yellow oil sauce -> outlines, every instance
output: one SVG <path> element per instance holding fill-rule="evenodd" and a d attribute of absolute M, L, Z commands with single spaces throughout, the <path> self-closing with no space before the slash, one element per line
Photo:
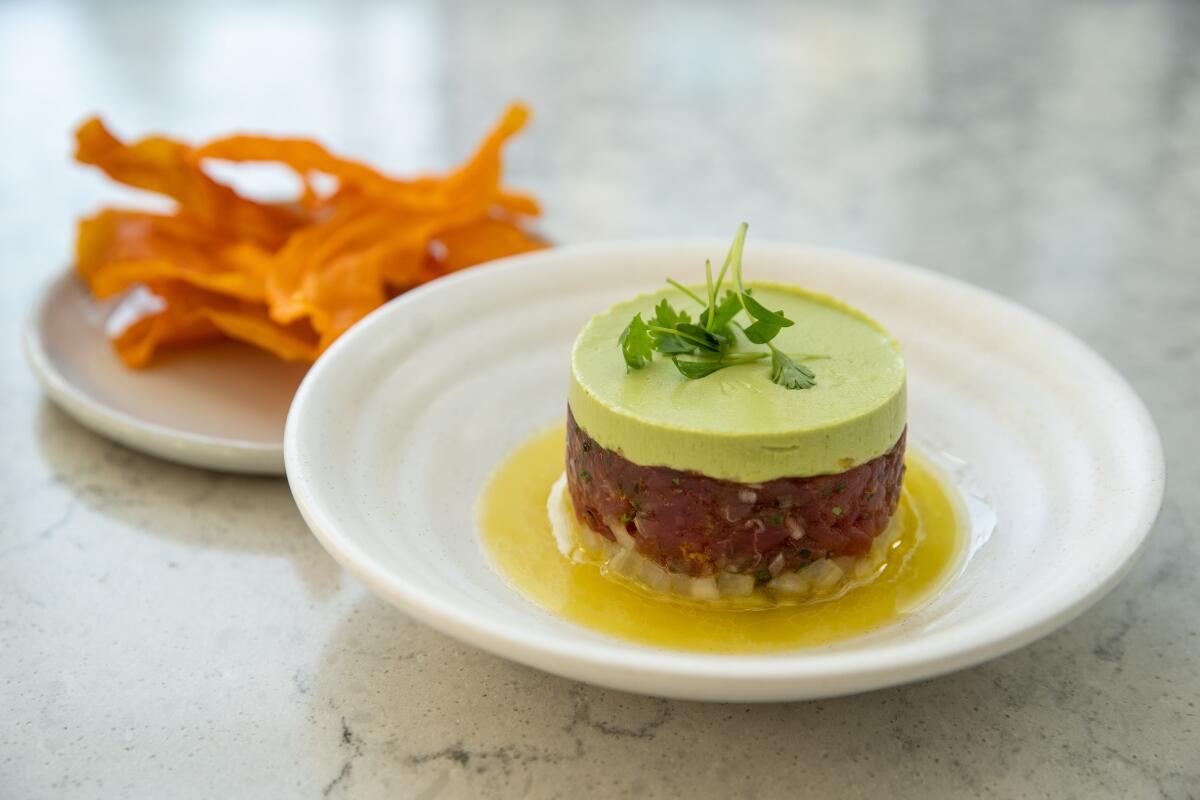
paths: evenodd
<path fill-rule="evenodd" d="M 552 486 L 564 470 L 565 433 L 562 427 L 535 436 L 507 459 L 492 476 L 479 502 L 479 527 L 486 552 L 500 575 L 523 596 L 568 621 L 626 640 L 673 649 L 726 653 L 759 653 L 825 645 L 870 632 L 894 622 L 934 595 L 956 571 L 965 549 L 964 517 L 952 491 L 932 465 L 910 452 L 898 513 L 902 530 L 889 552 L 886 564 L 875 581 L 852 588 L 838 598 L 797 604 L 739 608 L 659 596 L 602 573 L 599 565 L 570 561 L 558 551 L 547 513 L 547 500 Z"/>

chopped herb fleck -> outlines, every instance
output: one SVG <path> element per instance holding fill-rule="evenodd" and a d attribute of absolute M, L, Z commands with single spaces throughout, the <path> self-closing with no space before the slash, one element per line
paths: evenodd
<path fill-rule="evenodd" d="M 840 518 L 844 514 L 843 509 L 839 506 L 835 506 L 831 509 L 834 516 Z"/>
<path fill-rule="evenodd" d="M 844 492 L 846 489 L 846 485 L 844 481 L 843 482 L 839 482 L 836 486 L 834 491 L 839 494 Z"/>
<path fill-rule="evenodd" d="M 757 582 L 764 583 L 770 580 L 772 576 L 769 570 L 761 569 L 755 572 L 755 578 Z"/>
<path fill-rule="evenodd" d="M 784 516 L 780 514 L 777 514 L 770 517 L 768 521 L 770 525 L 776 526 L 784 524 Z"/>
<path fill-rule="evenodd" d="M 680 479 L 676 477 L 677 478 L 672 478 L 672 484 L 676 487 L 682 486 L 681 485 L 681 481 Z"/>
<path fill-rule="evenodd" d="M 591 449 L 591 442 L 588 440 L 584 440 L 582 444 L 582 450 L 585 452 L 589 452 Z"/>
<path fill-rule="evenodd" d="M 800 550 L 799 553 L 801 557 L 806 558 L 811 555 L 811 551 L 805 548 Z"/>
<path fill-rule="evenodd" d="M 619 519 L 623 523 L 627 523 L 632 521 L 635 516 L 635 512 L 626 511 L 621 514 Z"/>
<path fill-rule="evenodd" d="M 579 476 L 582 481 L 586 483 L 591 481 L 592 477 L 589 471 L 585 470 L 580 470 Z"/>

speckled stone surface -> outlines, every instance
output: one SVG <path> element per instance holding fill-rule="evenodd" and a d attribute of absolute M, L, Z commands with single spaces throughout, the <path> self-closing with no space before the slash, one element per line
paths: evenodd
<path fill-rule="evenodd" d="M 610 796 L 1186 798 L 1200 796 L 1199 474 L 1200 406 L 1200 6 L 1193 2 L 700 4 L 684 2 L 533 4 L 459 3 L 302 5 L 6 3 L 0 6 L 0 259 L 0 510 L 0 798 L 273 797 L 389 798 Z M 127 197 L 67 162 L 69 128 L 84 114 L 100 109 L 122 133 L 162 129 L 198 137 L 240 127 L 318 134 L 338 149 L 402 170 L 453 162 L 512 95 L 528 98 L 539 117 L 512 154 L 512 178 L 545 198 L 547 233 L 562 242 L 649 235 L 722 234 L 746 217 L 762 238 L 801 240 L 881 253 L 962 277 L 1024 303 L 1080 335 L 1121 370 L 1144 397 L 1164 434 L 1170 479 L 1165 508 L 1145 556 L 1113 594 L 1063 630 L 996 662 L 936 681 L 839 700 L 789 705 L 729 706 L 660 701 L 572 684 L 466 648 L 397 614 L 340 571 L 305 529 L 283 481 L 214 475 L 158 462 L 97 439 L 45 403 L 19 356 L 18 328 L 40 284 L 68 259 L 72 219 L 106 200 Z"/>

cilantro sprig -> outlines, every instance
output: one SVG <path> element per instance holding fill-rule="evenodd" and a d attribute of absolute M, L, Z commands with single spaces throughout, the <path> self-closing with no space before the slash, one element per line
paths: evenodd
<path fill-rule="evenodd" d="M 668 277 L 667 282 L 704 308 L 694 322 L 687 311 L 676 310 L 665 297 L 654 309 L 654 316 L 647 321 L 637 313 L 620 335 L 619 342 L 627 368 L 631 371 L 645 368 L 657 353 L 670 358 L 680 373 L 689 379 L 701 379 L 727 367 L 752 363 L 770 358 L 770 380 L 787 389 L 807 389 L 816 385 L 815 373 L 799 361 L 824 357 L 811 355 L 788 355 L 771 342 L 781 330 L 794 324 L 782 310 L 772 311 L 757 300 L 743 282 L 742 257 L 748 225 L 742 222 L 715 281 L 711 261 L 706 261 L 706 297 L 701 297 L 689 288 Z M 767 351 L 744 350 L 738 336 L 751 344 L 766 345 Z M 721 293 L 727 275 L 732 270 L 734 288 Z M 743 312 L 750 322 L 744 325 L 738 321 Z"/>

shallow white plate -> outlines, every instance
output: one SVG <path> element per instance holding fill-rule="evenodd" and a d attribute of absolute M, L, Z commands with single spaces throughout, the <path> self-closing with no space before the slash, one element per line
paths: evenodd
<path fill-rule="evenodd" d="M 996 509 L 999 527 L 948 589 L 904 622 L 873 635 L 826 648 L 768 655 L 703 656 L 622 642 L 558 619 L 526 601 L 490 569 L 475 532 L 475 501 L 491 470 L 533 432 L 564 419 L 569 347 L 585 319 L 617 300 L 661 285 L 665 276 L 701 281 L 704 259 L 723 257 L 725 241 L 680 241 L 568 247 L 508 260 L 425 286 L 378 310 L 338 341 L 306 377 L 293 403 L 284 437 L 287 472 L 297 504 L 318 538 L 341 564 L 380 595 L 432 627 L 505 657 L 574 679 L 637 692 L 685 698 L 734 701 L 802 699 L 849 693 L 920 679 L 981 662 L 1024 645 L 1078 615 L 1116 583 L 1138 554 L 1160 506 L 1164 477 L 1161 443 L 1146 409 L 1123 379 L 1079 341 L 1036 315 L 992 294 L 920 269 L 865 257 L 794 246 L 748 246 L 746 268 L 755 279 L 787 281 L 836 294 L 880 319 L 900 340 L 910 369 L 910 431 L 931 446 L 964 458 Z"/>
<path fill-rule="evenodd" d="M 247 345 L 230 342 L 195 347 L 167 356 L 148 369 L 129 370 L 116 355 L 104 331 L 107 309 L 93 302 L 83 284 L 69 271 L 49 285 L 25 327 L 24 344 L 27 359 L 51 400 L 85 426 L 128 447 L 177 462 L 224 471 L 269 474 L 283 474 L 282 438 L 288 407 L 308 365 L 289 364 Z"/>

